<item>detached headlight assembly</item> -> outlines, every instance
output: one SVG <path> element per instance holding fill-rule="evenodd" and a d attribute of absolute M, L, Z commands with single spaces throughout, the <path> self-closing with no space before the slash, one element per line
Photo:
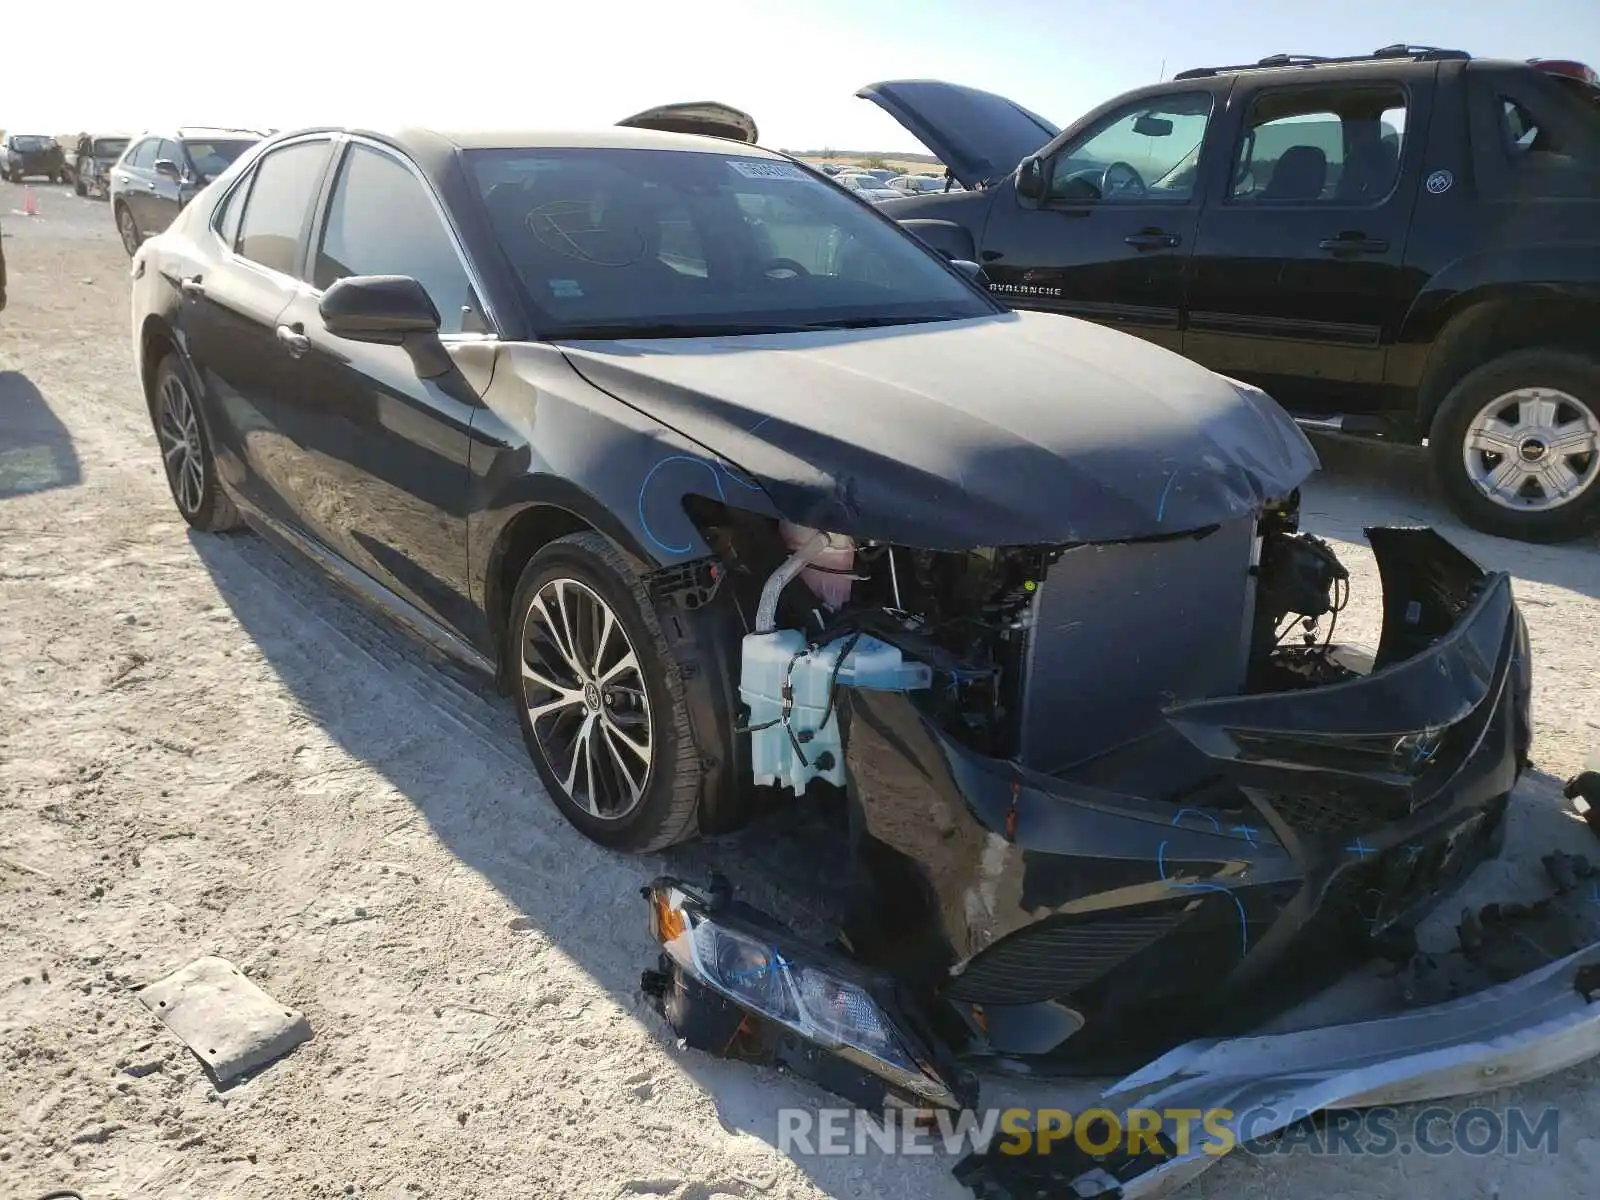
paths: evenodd
<path fill-rule="evenodd" d="M 920 1037 L 874 996 L 865 973 L 818 947 L 808 947 L 758 911 L 723 899 L 703 897 L 678 881 L 662 878 L 643 889 L 651 907 L 652 931 L 662 947 L 661 971 L 645 973 L 644 987 L 681 1037 L 705 1050 L 784 1065 L 846 1096 L 870 1096 L 873 1088 L 853 1087 L 840 1068 L 849 1063 L 916 1106 L 960 1107 L 955 1087 L 934 1064 Z M 844 1061 L 827 1068 L 819 1064 L 817 1049 Z M 765 1031 L 747 1018 L 752 1015 L 777 1028 Z"/>

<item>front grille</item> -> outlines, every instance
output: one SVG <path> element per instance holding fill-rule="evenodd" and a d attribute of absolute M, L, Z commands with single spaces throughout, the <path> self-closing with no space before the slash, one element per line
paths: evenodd
<path fill-rule="evenodd" d="M 1053 917 L 1017 931 L 981 951 L 950 984 L 945 993 L 952 999 L 994 1004 L 1025 1004 L 1063 997 L 1101 977 L 1139 951 L 1165 936 L 1187 917 L 1188 905 L 1173 905 L 1154 911 L 1085 917 Z"/>
<path fill-rule="evenodd" d="M 1325 796 L 1303 795 L 1272 795 L 1267 798 L 1271 808 L 1298 834 L 1309 837 L 1350 833 L 1375 828 L 1404 818 L 1408 811 L 1404 799 L 1380 797 L 1376 799 L 1338 793 Z"/>

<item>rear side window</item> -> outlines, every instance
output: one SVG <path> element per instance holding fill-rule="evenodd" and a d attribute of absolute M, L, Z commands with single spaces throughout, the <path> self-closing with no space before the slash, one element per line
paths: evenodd
<path fill-rule="evenodd" d="M 1585 101 L 1585 89 L 1575 81 L 1557 80 L 1535 72 L 1512 70 L 1477 74 L 1472 100 L 1473 141 L 1481 183 L 1490 194 L 1508 194 L 1523 198 L 1591 198 L 1600 179 L 1600 110 Z"/>
<path fill-rule="evenodd" d="M 287 275 L 295 275 L 299 240 L 330 152 L 329 141 L 300 142 L 267 153 L 256 166 L 239 224 L 237 254 L 262 266 Z"/>
<path fill-rule="evenodd" d="M 357 142 L 350 146 L 333 193 L 316 259 L 313 282 L 321 290 L 351 275 L 405 275 L 420 281 L 440 314 L 442 334 L 489 331 L 454 243 L 424 185 L 408 167 L 386 153 Z"/>
<path fill-rule="evenodd" d="M 1304 204 L 1350 207 L 1379 204 L 1394 191 L 1404 150 L 1407 112 L 1405 92 L 1398 86 L 1362 86 L 1276 90 L 1261 93 L 1255 98 L 1235 153 L 1229 200 L 1257 205 Z"/>

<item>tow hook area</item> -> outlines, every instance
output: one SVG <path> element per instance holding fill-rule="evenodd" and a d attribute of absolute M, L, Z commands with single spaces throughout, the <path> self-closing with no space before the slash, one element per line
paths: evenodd
<path fill-rule="evenodd" d="M 829 949 L 806 942 L 764 914 L 733 899 L 727 881 L 716 875 L 702 893 L 675 879 L 660 877 L 641 891 L 650 906 L 652 930 L 661 949 L 657 968 L 643 972 L 642 990 L 686 1045 L 723 1057 L 787 1069 L 871 1112 L 889 1107 L 964 1109 L 976 1101 L 976 1080 L 969 1072 L 959 1071 L 895 982 Z"/>

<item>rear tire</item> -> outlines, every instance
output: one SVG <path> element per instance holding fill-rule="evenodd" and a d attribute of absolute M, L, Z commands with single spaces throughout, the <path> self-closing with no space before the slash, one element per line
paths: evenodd
<path fill-rule="evenodd" d="M 217 533 L 239 529 L 243 524 L 238 510 L 221 485 L 201 411 L 198 392 L 192 376 L 176 353 L 168 353 L 157 367 L 150 407 L 165 474 L 175 503 L 182 517 L 194 528 L 202 532 Z"/>
<path fill-rule="evenodd" d="M 1506 354 L 1471 371 L 1453 386 L 1432 420 L 1428 443 L 1436 477 L 1451 506 L 1469 525 L 1488 534 L 1536 543 L 1555 543 L 1575 539 L 1600 525 L 1600 362 L 1581 354 L 1555 349 L 1529 349 Z"/>
<path fill-rule="evenodd" d="M 654 851 L 698 836 L 697 815 L 703 782 L 700 756 L 691 729 L 685 690 L 679 668 L 667 646 L 643 581 L 648 570 L 598 533 L 586 532 L 562 537 L 539 550 L 524 568 L 512 601 L 505 648 L 521 729 L 536 769 L 560 813 L 590 840 L 609 848 L 637 853 Z"/>

